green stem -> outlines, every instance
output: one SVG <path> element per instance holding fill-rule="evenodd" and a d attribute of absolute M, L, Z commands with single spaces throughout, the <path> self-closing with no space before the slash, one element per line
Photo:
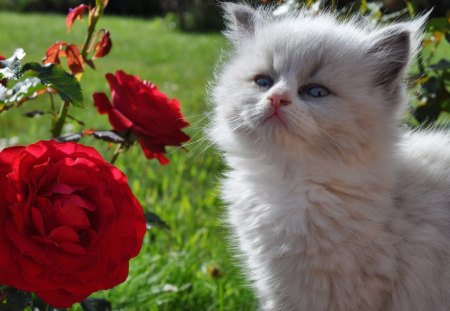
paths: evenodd
<path fill-rule="evenodd" d="M 61 136 L 62 131 L 70 106 L 70 102 L 68 101 L 64 101 L 62 105 L 59 113 L 53 128 L 52 129 L 52 137 L 55 138 Z"/>
<path fill-rule="evenodd" d="M 98 21 L 103 14 L 104 7 L 102 6 L 96 6 L 92 18 L 89 23 L 88 27 L 88 31 L 84 42 L 82 47 L 81 54 L 84 60 L 88 59 L 87 58 L 88 50 L 91 45 L 91 41 L 95 31 L 96 25 Z"/>
<path fill-rule="evenodd" d="M 118 145 L 113 155 L 113 156 L 110 161 L 111 164 L 114 164 L 120 155 L 121 154 L 126 150 L 123 143 L 122 143 Z"/>
<path fill-rule="evenodd" d="M 129 144 L 130 143 L 126 141 L 124 142 L 119 144 L 116 149 L 110 162 L 111 164 L 115 164 L 115 163 L 120 155 L 128 150 L 130 146 Z"/>
<path fill-rule="evenodd" d="M 112 164 L 114 164 L 120 155 L 121 154 L 129 149 L 131 144 L 130 138 L 131 136 L 131 132 L 129 129 L 125 134 L 123 138 L 124 138 L 124 141 L 118 145 L 116 149 L 110 162 Z"/>

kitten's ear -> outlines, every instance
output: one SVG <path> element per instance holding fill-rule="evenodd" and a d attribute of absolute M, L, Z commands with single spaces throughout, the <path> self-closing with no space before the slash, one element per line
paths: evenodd
<path fill-rule="evenodd" d="M 228 2 L 222 3 L 222 5 L 224 12 L 224 16 L 226 21 L 227 29 L 225 32 L 225 34 L 232 42 L 237 43 L 246 37 L 253 36 L 255 29 L 256 17 L 257 13 L 255 9 L 248 5 L 244 4 L 239 4 Z"/>
<path fill-rule="evenodd" d="M 375 73 L 375 77 L 377 85 L 388 85 L 401 80 L 410 61 L 420 46 L 422 35 L 422 29 L 427 19 L 429 13 L 417 19 L 409 22 L 400 23 L 386 27 L 376 32 L 368 38 L 370 43 L 367 55 L 371 61 L 371 65 Z"/>

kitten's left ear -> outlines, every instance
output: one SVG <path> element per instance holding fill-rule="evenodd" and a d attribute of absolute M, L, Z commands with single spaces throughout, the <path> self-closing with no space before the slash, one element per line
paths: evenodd
<path fill-rule="evenodd" d="M 405 71 L 410 61 L 420 46 L 422 35 L 422 29 L 428 17 L 429 12 L 419 18 L 409 22 L 395 24 L 384 28 L 376 32 L 369 37 L 369 48 L 367 52 L 367 56 L 371 61 L 371 66 L 375 72 L 376 76 L 375 78 L 378 85 L 383 85 L 387 86 L 400 81 L 403 77 Z"/>
<path fill-rule="evenodd" d="M 230 2 L 222 3 L 222 5 L 224 12 L 224 16 L 227 22 L 227 29 L 224 34 L 232 41 L 235 43 L 237 43 L 246 37 L 253 35 L 255 30 L 255 27 L 257 11 L 252 7 L 248 5 L 244 4 L 238 4 Z"/>

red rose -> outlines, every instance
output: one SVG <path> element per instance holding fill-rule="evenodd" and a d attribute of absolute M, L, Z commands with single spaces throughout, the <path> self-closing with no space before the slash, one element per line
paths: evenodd
<path fill-rule="evenodd" d="M 189 141 L 189 136 L 182 132 L 181 129 L 189 125 L 185 120 L 180 110 L 180 103 L 175 99 L 169 99 L 165 94 L 160 92 L 155 85 L 148 82 L 140 80 L 138 76 L 129 75 L 122 71 L 117 71 L 114 75 L 110 73 L 105 75 L 112 93 L 112 105 L 105 93 L 94 93 L 93 97 L 95 105 L 101 114 L 107 113 L 110 122 L 114 129 L 120 132 L 129 130 L 136 135 L 141 146 L 147 158 L 157 158 L 161 164 L 166 164 L 170 161 L 162 154 L 165 152 L 165 146 L 179 146 L 184 142 Z"/>
<path fill-rule="evenodd" d="M 31 145 L 7 148 L 0 152 L 0 284 L 12 286 L 21 290 L 33 292 L 49 304 L 59 308 L 65 308 L 85 299 L 89 295 L 98 290 L 111 288 L 125 281 L 128 274 L 129 260 L 139 253 L 145 231 L 145 220 L 142 208 L 128 186 L 126 176 L 116 168 L 102 159 L 95 149 L 75 143 L 61 143 L 54 141 L 41 141 Z"/>

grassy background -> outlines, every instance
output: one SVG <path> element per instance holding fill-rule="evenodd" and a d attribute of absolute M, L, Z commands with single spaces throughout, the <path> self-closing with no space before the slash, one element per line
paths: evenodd
<path fill-rule="evenodd" d="M 131 187 L 143 206 L 161 216 L 172 227 L 170 231 L 152 229 L 147 236 L 141 254 L 132 261 L 128 281 L 111 290 L 95 294 L 111 301 L 115 310 L 255 310 L 255 301 L 232 257 L 227 239 L 228 233 L 222 222 L 223 208 L 218 198 L 218 178 L 223 167 L 219 156 L 201 140 L 206 106 L 205 86 L 212 76 L 217 57 L 226 45 L 220 34 L 187 34 L 169 30 L 168 25 L 161 19 L 152 20 L 105 17 L 100 21 L 99 28 L 107 28 L 111 33 L 113 48 L 110 55 L 97 61 L 97 71 L 88 69 L 82 81 L 86 109 L 73 109 L 72 114 L 86 123 L 88 127 L 105 129 L 109 128 L 106 116 L 99 116 L 93 107 L 91 95 L 93 91 L 108 91 L 104 74 L 120 69 L 155 83 L 170 96 L 180 100 L 184 114 L 192 125 L 187 131 L 194 140 L 188 145 L 189 153 L 179 149 L 171 149 L 168 155 L 172 163 L 162 168 L 156 161 L 147 161 L 136 146 L 116 163 L 128 175 Z M 84 37 L 86 22 L 75 24 L 71 34 L 67 34 L 64 16 L 48 15 L 0 13 L 0 54 L 9 57 L 18 46 L 24 48 L 27 54 L 25 61 L 39 61 L 43 57 L 48 46 L 59 39 L 72 43 L 81 43 Z M 45 97 L 0 115 L 0 138 L 17 136 L 20 145 L 50 138 L 50 117 L 44 116 L 31 120 L 24 117 L 23 112 L 35 109 L 49 110 L 49 98 Z M 108 160 L 112 157 L 112 150 L 108 150 L 105 144 L 85 138 L 82 143 L 96 146 Z M 220 271 L 220 277 L 213 277 L 213 270 Z M 82 129 L 75 123 L 74 130 Z"/>

